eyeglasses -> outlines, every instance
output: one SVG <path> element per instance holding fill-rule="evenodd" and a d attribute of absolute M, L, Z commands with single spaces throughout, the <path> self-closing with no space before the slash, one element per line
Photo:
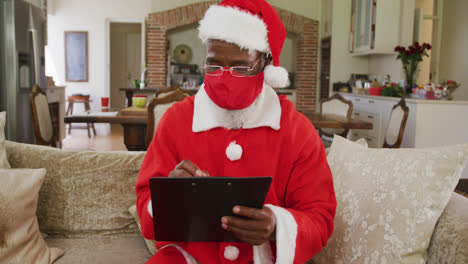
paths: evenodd
<path fill-rule="evenodd" d="M 252 76 L 251 72 L 257 65 L 260 60 L 260 57 L 252 67 L 244 66 L 237 66 L 226 68 L 222 66 L 214 65 L 209 65 L 205 64 L 203 68 L 205 72 L 205 74 L 213 76 L 222 76 L 225 71 L 229 71 L 230 72 L 232 76 L 239 77 L 247 77 Z"/>

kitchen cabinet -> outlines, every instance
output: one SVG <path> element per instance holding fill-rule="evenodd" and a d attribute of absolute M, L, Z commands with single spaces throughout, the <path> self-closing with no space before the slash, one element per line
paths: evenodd
<path fill-rule="evenodd" d="M 394 54 L 394 50 L 395 46 L 400 45 L 401 35 L 401 29 L 403 21 L 402 8 L 405 5 L 404 0 L 352 0 L 350 40 L 350 52 L 354 55 L 385 54 Z"/>

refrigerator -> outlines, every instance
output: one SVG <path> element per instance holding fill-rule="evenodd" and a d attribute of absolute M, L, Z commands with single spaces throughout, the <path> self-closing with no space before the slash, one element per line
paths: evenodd
<path fill-rule="evenodd" d="M 45 67 L 45 58 L 44 58 L 46 38 L 46 16 L 40 8 L 22 0 L 0 0 L 0 111 L 7 111 L 7 116 L 5 134 L 8 140 L 24 143 L 35 143 L 31 109 L 29 100 L 29 96 L 34 84 L 38 84 L 45 92 L 46 88 Z"/>

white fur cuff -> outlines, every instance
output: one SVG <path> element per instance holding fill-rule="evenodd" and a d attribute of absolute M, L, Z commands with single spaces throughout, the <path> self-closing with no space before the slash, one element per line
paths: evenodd
<path fill-rule="evenodd" d="M 151 200 L 150 200 L 147 207 L 147 210 L 151 217 L 153 217 L 152 202 Z"/>
<path fill-rule="evenodd" d="M 269 65 L 265 67 L 264 74 L 264 81 L 269 85 L 274 88 L 281 88 L 288 87 L 290 83 L 289 80 L 289 75 L 286 69 L 282 67 L 278 66 Z"/>
<path fill-rule="evenodd" d="M 276 264 L 291 264 L 294 262 L 295 254 L 297 233 L 298 227 L 293 215 L 287 210 L 281 207 L 275 206 L 270 204 L 264 205 L 271 209 L 275 215 L 276 221 Z M 267 256 L 272 254 L 268 252 L 268 249 L 271 253 L 271 249 L 269 244 L 266 243 L 260 246 L 254 246 L 254 264 L 263 264 L 272 263 L 271 258 Z"/>

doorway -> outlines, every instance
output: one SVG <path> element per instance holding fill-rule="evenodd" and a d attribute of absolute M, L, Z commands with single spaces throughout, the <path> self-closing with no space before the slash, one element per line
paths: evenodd
<path fill-rule="evenodd" d="M 142 27 L 141 23 L 129 23 L 111 22 L 110 25 L 110 105 L 113 108 L 123 108 L 126 104 L 125 92 L 120 91 L 120 88 L 134 88 L 134 80 L 140 80 L 142 65 L 141 66 L 142 58 Z"/>
<path fill-rule="evenodd" d="M 327 37 L 321 40 L 321 64 L 320 85 L 320 99 L 329 97 L 330 85 L 330 64 L 331 58 L 330 60 L 331 54 L 331 37 Z"/>

